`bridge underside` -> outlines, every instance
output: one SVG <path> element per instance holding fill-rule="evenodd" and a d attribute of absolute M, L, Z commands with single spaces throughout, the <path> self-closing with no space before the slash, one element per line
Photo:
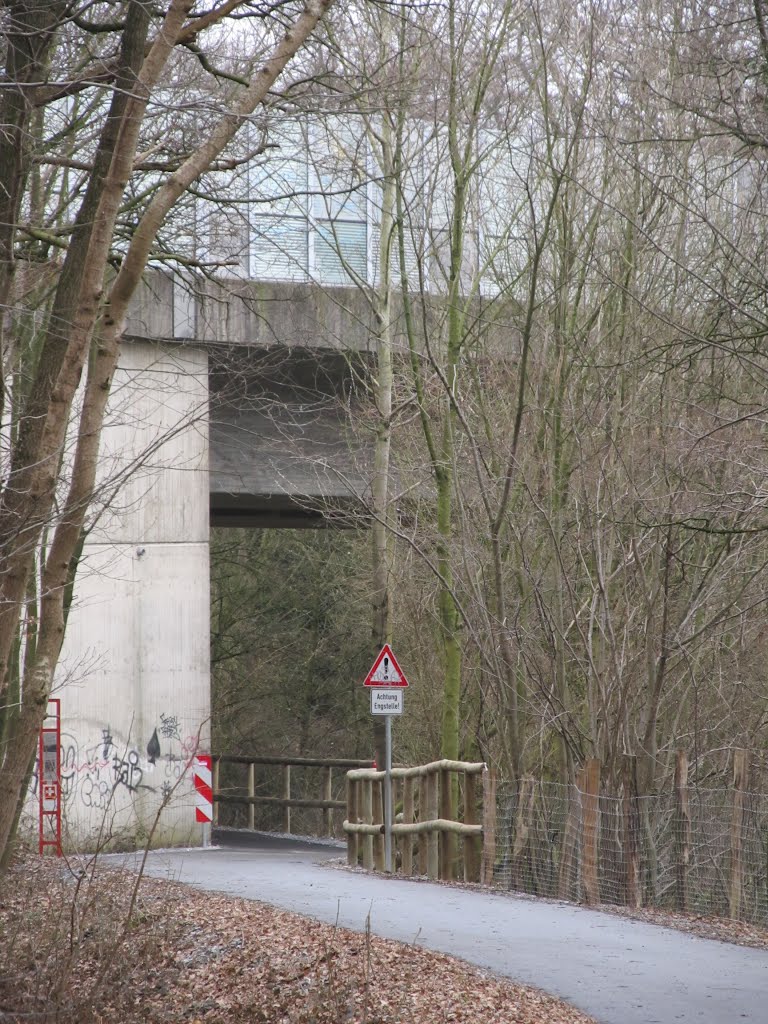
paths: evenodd
<path fill-rule="evenodd" d="M 210 525 L 309 528 L 331 525 L 350 526 L 360 522 L 370 490 L 370 444 L 357 423 L 362 412 L 355 393 L 365 361 L 341 353 L 275 348 L 263 352 L 211 354 L 209 433 Z"/>
<path fill-rule="evenodd" d="M 363 383 L 369 372 L 365 325 L 358 321 L 358 345 L 342 352 L 339 341 L 347 338 L 346 322 L 326 298 L 305 290 L 297 301 L 275 291 L 241 316 L 223 301 L 211 308 L 220 315 L 214 330 L 198 308 L 186 332 L 178 328 L 171 286 L 163 279 L 164 294 L 147 293 L 144 314 L 120 354 L 101 443 L 102 499 L 83 547 L 56 683 L 65 725 L 61 740 L 65 822 L 70 841 L 82 848 L 104 841 L 106 823 L 113 841 L 140 847 L 151 833 L 155 844 L 199 842 L 194 786 L 185 769 L 195 751 L 210 751 L 210 524 L 306 527 L 365 523 L 370 487 L 373 416 Z M 36 778 L 28 807 L 30 831 L 36 828 Z"/>

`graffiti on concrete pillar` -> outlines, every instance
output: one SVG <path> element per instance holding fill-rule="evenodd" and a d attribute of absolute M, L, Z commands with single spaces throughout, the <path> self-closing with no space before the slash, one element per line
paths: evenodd
<path fill-rule="evenodd" d="M 105 810 L 118 792 L 125 791 L 132 797 L 142 791 L 159 792 L 166 801 L 170 797 L 177 782 L 183 777 L 199 747 L 198 736 L 182 737 L 179 717 L 171 713 L 161 713 L 146 745 L 146 758 L 135 744 L 116 742 L 110 722 L 103 726 L 90 745 L 83 745 L 71 734 L 61 733 L 61 789 L 65 807 L 75 800 L 92 809 Z M 30 784 L 30 795 L 36 796 L 39 786 L 39 766 L 36 760 Z"/>
<path fill-rule="evenodd" d="M 158 737 L 157 729 L 156 727 L 147 745 L 147 756 L 149 764 L 154 765 L 161 752 L 160 743 Z"/>
<path fill-rule="evenodd" d="M 141 788 L 148 789 L 154 789 L 141 783 L 144 774 L 139 762 L 139 753 L 135 749 L 129 751 L 123 758 L 114 757 L 112 764 L 115 786 L 122 785 L 131 792 L 135 792 Z"/>
<path fill-rule="evenodd" d="M 101 810 L 106 809 L 116 791 L 123 788 L 133 795 L 141 789 L 150 790 L 154 788 L 144 783 L 144 770 L 141 765 L 139 752 L 135 747 L 129 746 L 120 747 L 115 743 L 110 727 L 103 728 L 100 742 L 85 750 L 85 755 L 79 766 L 79 781 L 78 788 L 81 801 L 85 806 Z"/>
<path fill-rule="evenodd" d="M 167 739 L 181 741 L 179 720 L 177 716 L 160 713 L 160 731 L 162 736 Z"/>

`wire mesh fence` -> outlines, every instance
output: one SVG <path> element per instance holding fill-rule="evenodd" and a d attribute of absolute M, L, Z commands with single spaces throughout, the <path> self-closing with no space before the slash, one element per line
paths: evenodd
<path fill-rule="evenodd" d="M 652 796 L 638 797 L 629 787 L 616 795 L 599 791 L 599 785 L 591 787 L 583 780 L 571 787 L 525 777 L 514 791 L 501 786 L 497 807 L 496 846 L 493 876 L 494 885 L 545 897 L 590 903 L 604 903 L 681 910 L 704 915 L 723 915 L 768 926 L 768 796 L 735 788 L 723 789 L 678 788 Z"/>

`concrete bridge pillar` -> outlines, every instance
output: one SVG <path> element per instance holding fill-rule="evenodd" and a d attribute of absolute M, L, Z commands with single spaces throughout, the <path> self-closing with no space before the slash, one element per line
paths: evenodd
<path fill-rule="evenodd" d="M 110 398 L 109 421 L 103 436 L 100 498 L 79 568 L 55 695 L 61 697 L 65 829 L 72 843 L 80 846 L 110 836 L 128 847 L 144 842 L 162 806 L 154 845 L 200 841 L 200 826 L 194 824 L 192 779 L 184 770 L 195 749 L 210 750 L 208 391 L 207 352 L 202 348 L 139 342 L 124 345 Z"/>

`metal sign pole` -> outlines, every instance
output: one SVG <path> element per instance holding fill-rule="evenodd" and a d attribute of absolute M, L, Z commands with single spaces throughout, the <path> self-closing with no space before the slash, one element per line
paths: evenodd
<path fill-rule="evenodd" d="M 385 737 L 386 759 L 385 782 L 385 872 L 392 873 L 392 778 L 391 774 L 392 768 L 392 715 L 385 715 Z"/>
<path fill-rule="evenodd" d="M 392 716 L 403 714 L 403 698 L 404 690 L 409 684 L 389 645 L 385 644 L 373 664 L 364 681 L 364 686 L 369 687 L 371 695 L 371 714 L 385 716 L 385 763 L 384 813 L 385 857 L 385 872 L 392 873 L 392 822 L 393 812 L 392 789 Z"/>

